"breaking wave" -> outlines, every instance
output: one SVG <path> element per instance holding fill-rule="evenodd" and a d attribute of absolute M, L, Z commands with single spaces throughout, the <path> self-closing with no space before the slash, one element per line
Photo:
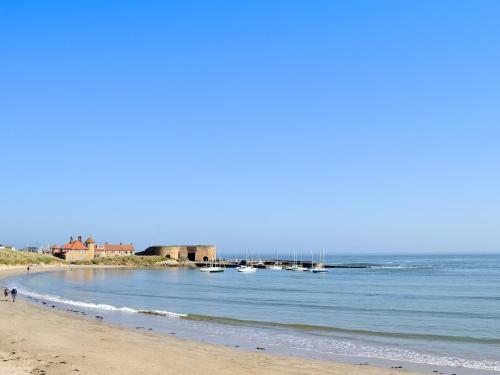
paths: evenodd
<path fill-rule="evenodd" d="M 146 310 L 138 309 L 127 307 L 119 307 L 111 305 L 105 304 L 98 304 L 89 302 L 77 301 L 64 298 L 56 295 L 42 294 L 27 290 L 21 288 L 18 292 L 28 297 L 36 298 L 57 303 L 85 308 L 107 311 L 113 311 L 129 313 L 136 313 L 174 317 L 186 317 L 187 314 L 174 313 L 169 311 L 159 310 Z"/>

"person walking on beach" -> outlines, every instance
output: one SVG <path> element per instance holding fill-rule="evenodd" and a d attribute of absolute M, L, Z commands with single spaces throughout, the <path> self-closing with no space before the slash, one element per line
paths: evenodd
<path fill-rule="evenodd" d="M 14 287 L 10 292 L 11 293 L 12 301 L 13 302 L 15 302 L 16 297 L 17 293 L 17 291 Z"/>
<path fill-rule="evenodd" d="M 4 286 L 4 293 L 5 301 L 9 300 L 8 299 L 8 296 L 9 292 L 8 288 Z"/>

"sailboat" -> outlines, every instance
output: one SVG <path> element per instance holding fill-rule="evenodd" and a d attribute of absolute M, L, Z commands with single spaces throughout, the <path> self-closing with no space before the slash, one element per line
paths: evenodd
<path fill-rule="evenodd" d="M 257 269 L 249 264 L 248 255 L 248 251 L 246 251 L 246 258 L 245 265 L 242 265 L 236 268 L 238 272 L 247 273 L 253 273 L 257 271 Z"/>
<path fill-rule="evenodd" d="M 320 253 L 320 263 L 316 264 L 316 267 L 313 267 L 313 263 L 311 266 L 311 272 L 316 273 L 325 273 L 329 271 L 324 267 L 324 251 L 323 249 Z"/>
<path fill-rule="evenodd" d="M 291 267 L 292 272 L 293 271 L 300 272 L 307 271 L 307 268 L 306 268 L 299 264 L 297 264 Z"/>
<path fill-rule="evenodd" d="M 293 264 L 288 266 L 287 268 L 286 266 L 286 270 L 293 270 L 293 269 L 296 265 L 296 252 L 294 252 L 293 255 Z"/>
<path fill-rule="evenodd" d="M 278 263 L 278 250 L 276 250 L 276 255 L 274 264 L 269 265 L 265 268 L 272 270 L 283 270 L 283 266 L 282 265 Z"/>
<path fill-rule="evenodd" d="M 295 256 L 296 253 L 294 251 L 293 256 L 294 258 L 293 265 L 288 265 L 286 268 L 286 270 L 292 270 L 292 268 L 295 264 L 296 263 Z"/>
<path fill-rule="evenodd" d="M 274 270 L 283 270 L 283 266 L 276 263 L 275 264 L 269 265 L 268 264 L 267 269 Z"/>
<path fill-rule="evenodd" d="M 222 261 L 220 257 L 219 256 L 219 261 L 218 266 L 216 262 L 214 264 L 210 273 L 213 273 L 224 272 L 225 269 L 222 263 Z"/>
<path fill-rule="evenodd" d="M 301 265 L 303 264 L 298 264 L 297 261 L 297 254 L 295 251 L 294 256 L 294 264 L 290 267 L 286 269 L 288 269 L 292 271 L 301 272 L 308 270 Z"/>
<path fill-rule="evenodd" d="M 217 265 L 217 256 L 215 256 L 215 258 L 211 263 L 204 266 L 199 269 L 202 272 L 216 273 L 220 272 L 224 272 L 225 269 L 222 266 L 221 260 L 219 258 L 219 265 Z"/>
<path fill-rule="evenodd" d="M 247 265 L 244 265 L 237 267 L 237 269 L 238 272 L 247 273 L 254 273 L 258 270 L 252 266 Z"/>

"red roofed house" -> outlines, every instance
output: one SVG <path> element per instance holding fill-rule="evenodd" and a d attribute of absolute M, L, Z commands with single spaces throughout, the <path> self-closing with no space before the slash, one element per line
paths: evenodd
<path fill-rule="evenodd" d="M 111 257 L 122 256 L 133 255 L 134 251 L 134 248 L 132 244 L 124 244 L 120 243 L 119 245 L 110 244 L 106 242 L 104 245 L 97 245 L 95 249 L 95 257 Z"/>
<path fill-rule="evenodd" d="M 51 245 L 51 251 L 53 255 L 68 261 L 87 260 L 91 260 L 97 257 L 105 257 L 124 256 L 133 255 L 134 249 L 132 244 L 122 245 L 124 244 L 115 245 L 106 243 L 103 245 L 96 245 L 92 237 L 90 237 L 83 243 L 80 235 L 76 241 L 71 237 L 69 242 L 61 246 L 57 245 Z"/>

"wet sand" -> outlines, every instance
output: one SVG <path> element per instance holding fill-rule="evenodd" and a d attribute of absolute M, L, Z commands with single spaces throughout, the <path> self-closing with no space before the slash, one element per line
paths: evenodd
<path fill-rule="evenodd" d="M 82 317 L 76 314 L 53 310 L 20 300 L 13 303 L 0 300 L 0 375 L 39 374 L 148 374 L 205 374 L 209 373 L 228 374 L 364 374 L 368 375 L 411 374 L 399 369 L 387 369 L 374 367 L 364 364 L 357 365 L 343 364 L 327 361 L 307 360 L 293 357 L 279 356 L 208 344 L 163 335 L 148 331 L 135 330 L 114 326 L 94 317 Z M 25 267 L 2 267 L 0 271 L 0 279 L 27 271 Z M 40 270 L 61 269 L 61 267 L 35 267 L 31 272 Z"/>

